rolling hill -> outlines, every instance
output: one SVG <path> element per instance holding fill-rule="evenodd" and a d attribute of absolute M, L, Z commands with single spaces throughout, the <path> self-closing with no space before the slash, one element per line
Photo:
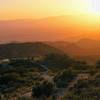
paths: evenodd
<path fill-rule="evenodd" d="M 72 55 L 81 55 L 83 53 L 83 49 L 81 47 L 74 43 L 63 41 L 60 41 L 56 42 L 47 42 L 45 43 L 60 50 L 66 54 L 74 56 Z"/>
<path fill-rule="evenodd" d="M 16 43 L 2 44 L 0 46 L 0 58 L 9 58 L 18 57 L 16 58 L 24 57 L 22 58 L 28 57 L 41 56 L 51 53 L 61 53 L 61 51 L 53 47 L 43 43 L 39 42 L 36 42 L 32 43 Z"/>
<path fill-rule="evenodd" d="M 87 39 L 82 39 L 78 41 L 77 40 L 76 44 L 83 49 L 84 49 L 84 55 L 100 55 L 100 41 L 99 40 Z"/>
<path fill-rule="evenodd" d="M 82 39 L 76 42 L 65 42 L 67 41 L 63 42 L 65 41 L 61 42 L 63 41 L 59 42 L 47 42 L 47 44 L 52 46 L 63 51 L 65 53 L 67 53 L 73 55 L 78 55 L 83 56 L 87 55 L 85 56 L 94 55 L 100 55 L 100 41 L 98 40 L 86 39 Z"/>
<path fill-rule="evenodd" d="M 12 43 L 4 44 L 0 44 L 0 58 L 9 58 L 18 57 L 18 58 L 22 57 L 26 57 L 41 56 L 51 53 L 63 53 L 76 58 L 89 61 L 95 61 L 100 59 L 100 41 L 88 39 L 82 39 L 78 41 L 73 43 L 71 42 L 62 41 L 50 42 L 46 41 L 44 42 L 40 42 L 24 43 Z"/>
<path fill-rule="evenodd" d="M 82 39 L 79 40 L 79 41 L 71 43 L 72 42 L 65 42 L 67 41 L 63 42 L 62 41 L 60 42 L 47 42 L 47 44 L 52 46 L 60 50 L 66 54 L 73 56 L 78 59 L 85 60 L 91 62 L 92 62 L 96 61 L 100 59 L 100 41 L 99 40 L 95 40 L 84 38 Z"/>

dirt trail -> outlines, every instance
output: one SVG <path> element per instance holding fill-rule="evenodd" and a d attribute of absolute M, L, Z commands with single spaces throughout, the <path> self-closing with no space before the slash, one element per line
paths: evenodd
<path fill-rule="evenodd" d="M 66 94 L 69 90 L 69 89 L 74 87 L 75 85 L 75 83 L 76 85 L 79 79 L 80 81 L 80 76 L 76 75 L 78 76 L 70 82 L 68 87 L 61 89 L 59 93 L 56 95 L 58 95 L 57 100 L 62 100 L 62 99 Z"/>

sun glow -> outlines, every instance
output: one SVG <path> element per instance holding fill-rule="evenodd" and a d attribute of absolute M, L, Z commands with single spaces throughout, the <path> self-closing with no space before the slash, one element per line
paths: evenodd
<path fill-rule="evenodd" d="M 92 14 L 100 14 L 100 0 L 89 0 L 88 3 L 89 3 L 88 12 Z"/>
<path fill-rule="evenodd" d="M 68 15 L 74 15 L 72 16 L 79 14 L 88 14 L 92 16 L 96 15 L 95 16 L 99 15 L 100 18 L 100 0 L 9 0 L 11 1 L 7 0 L 0 0 L 0 19 L 18 19 L 22 18 L 20 19 L 29 18 L 34 19 L 34 18 L 38 19 L 36 18 L 42 18 L 51 16 Z"/>
<path fill-rule="evenodd" d="M 63 12 L 66 14 L 76 15 L 77 14 L 87 14 L 93 16 L 98 16 L 98 14 L 100 18 L 100 0 L 71 0 L 67 1 L 63 0 L 64 1 L 60 0 L 57 0 L 61 2 L 59 2 L 59 7 L 63 8 L 63 9 L 62 13 Z"/>

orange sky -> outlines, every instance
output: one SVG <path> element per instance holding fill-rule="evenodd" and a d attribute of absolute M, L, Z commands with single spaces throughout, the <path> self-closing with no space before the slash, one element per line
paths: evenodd
<path fill-rule="evenodd" d="M 38 40 L 67 40 L 68 38 L 72 38 L 74 37 L 78 39 L 79 38 L 96 38 L 100 39 L 100 28 L 99 30 L 100 22 L 100 1 L 98 0 L 0 0 L 0 40 L 3 41 L 16 41 L 23 40 L 27 41 Z M 22 22 L 20 21 L 18 19 L 22 19 Z M 56 16 L 64 16 L 62 17 L 58 17 Z M 13 22 L 11 20 L 17 20 Z M 55 16 L 56 17 L 51 17 L 51 16 Z M 26 19 L 30 19 L 31 20 L 26 20 Z M 35 23 L 34 21 L 35 19 Z"/>

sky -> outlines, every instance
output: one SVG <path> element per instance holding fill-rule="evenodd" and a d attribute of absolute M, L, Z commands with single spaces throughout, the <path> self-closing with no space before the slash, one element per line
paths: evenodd
<path fill-rule="evenodd" d="M 42 18 L 50 16 L 67 15 L 71 15 L 87 13 L 99 13 L 100 11 L 100 6 L 99 8 L 100 1 L 98 0 L 0 0 L 0 17 L 1 21 L 3 19 L 26 19 L 24 18 L 31 19 L 35 19 Z"/>
<path fill-rule="evenodd" d="M 100 27 L 99 29 L 100 23 L 100 1 L 98 0 L 0 0 L 0 41 L 17 41 L 24 40 L 22 41 L 47 40 L 65 40 L 69 38 L 67 37 L 73 37 L 73 36 L 77 37 L 77 40 L 80 36 L 81 33 L 81 38 L 84 38 L 84 36 L 89 37 L 94 37 L 100 39 Z M 66 16 L 64 17 L 58 17 L 60 16 Z M 15 22 L 13 22 L 11 21 L 15 20 Z M 24 22 L 21 21 L 24 20 Z"/>

